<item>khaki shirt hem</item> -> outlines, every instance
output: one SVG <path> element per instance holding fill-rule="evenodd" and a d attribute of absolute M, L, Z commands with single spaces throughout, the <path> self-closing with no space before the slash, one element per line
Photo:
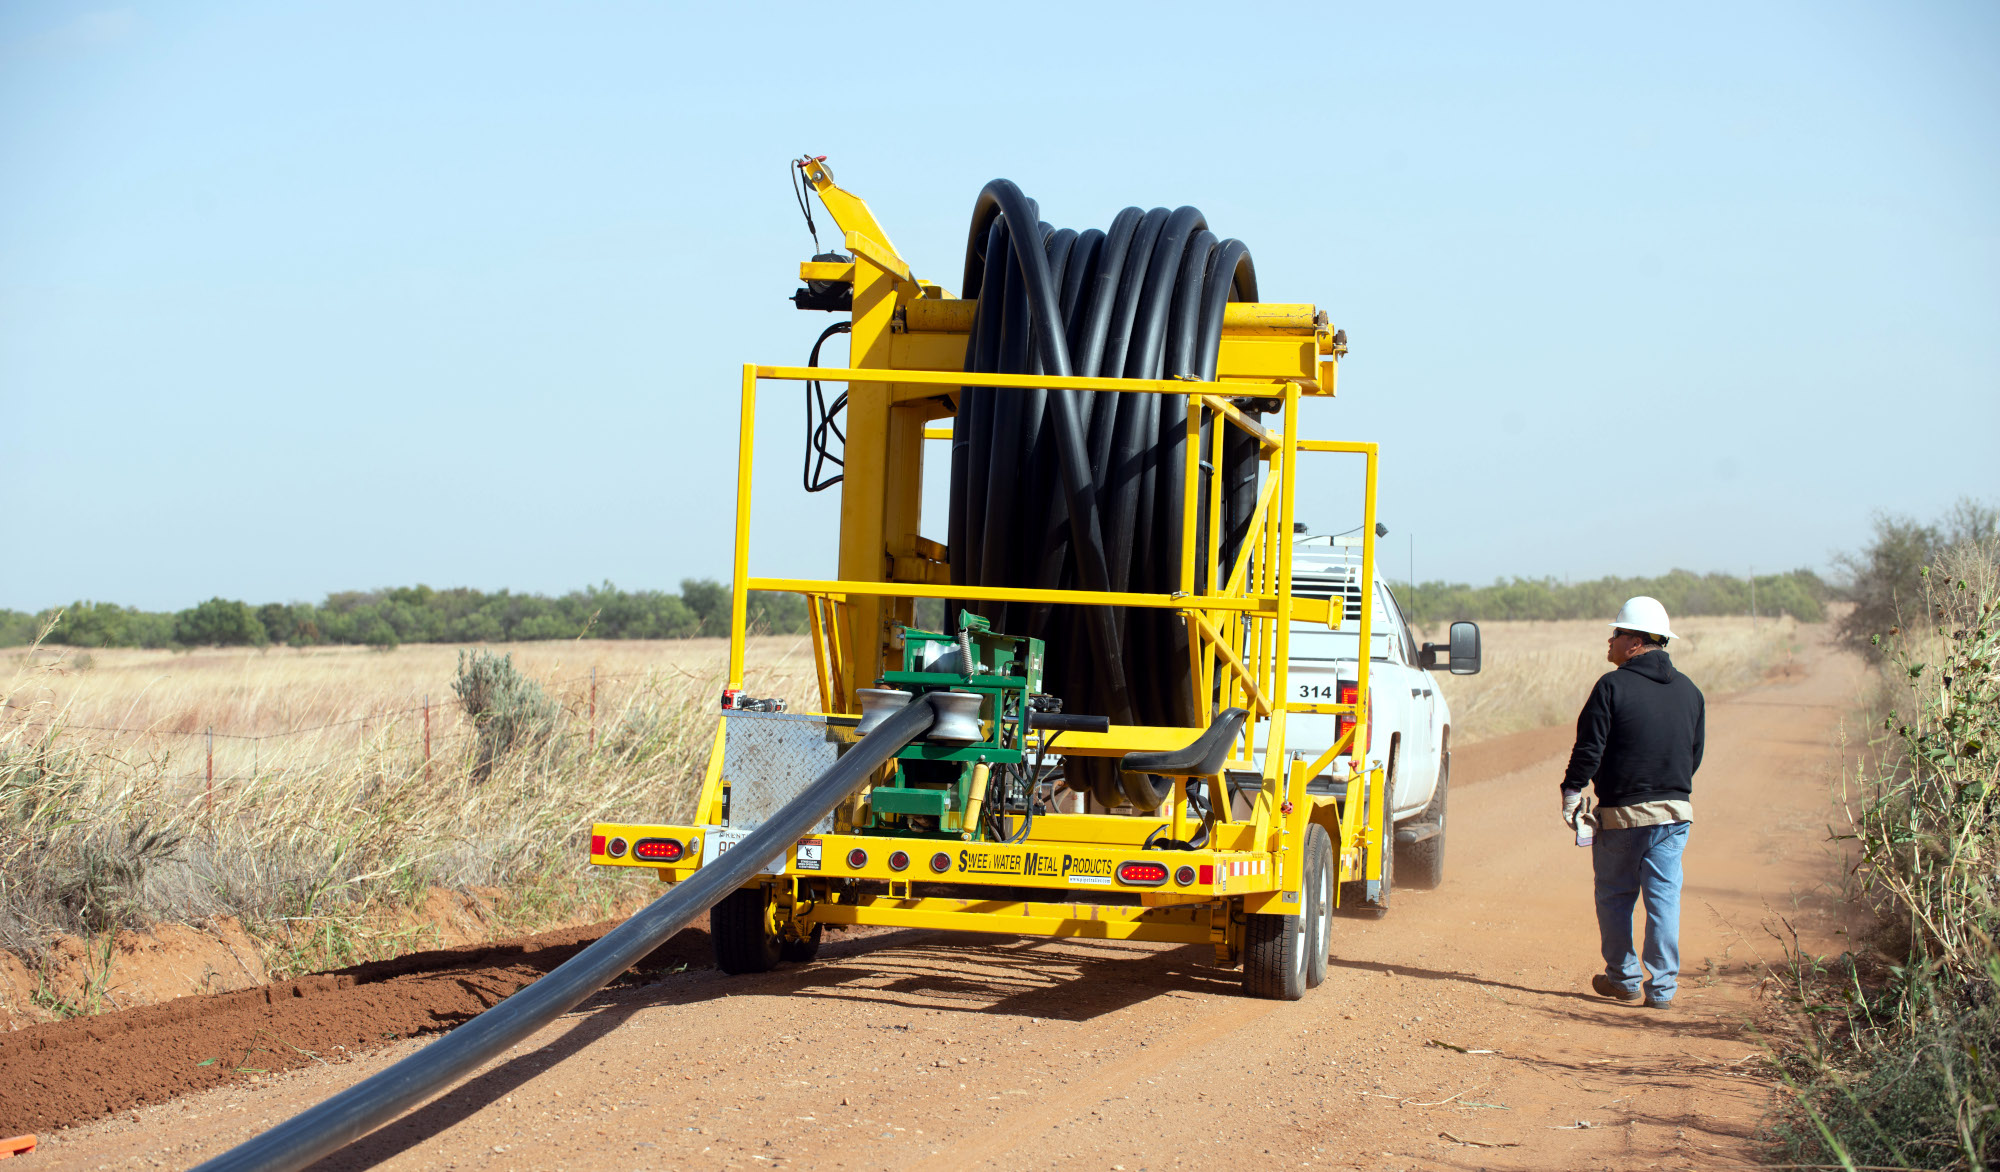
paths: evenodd
<path fill-rule="evenodd" d="M 1680 800 L 1662 800 L 1625 806 L 1597 807 L 1595 811 L 1599 827 L 1605 829 L 1620 829 L 1693 822 L 1692 802 Z"/>

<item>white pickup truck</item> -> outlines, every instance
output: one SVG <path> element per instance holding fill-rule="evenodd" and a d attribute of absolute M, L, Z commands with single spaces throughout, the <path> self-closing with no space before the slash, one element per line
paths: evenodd
<path fill-rule="evenodd" d="M 1396 826 L 1380 882 L 1352 883 L 1340 896 L 1341 910 L 1379 916 L 1388 910 L 1393 883 L 1429 889 L 1442 883 L 1450 758 L 1451 714 L 1445 697 L 1431 679 L 1434 671 L 1473 675 L 1480 667 L 1479 633 L 1474 622 L 1453 622 L 1448 644 L 1418 644 L 1392 591 L 1377 577 L 1372 619 L 1368 759 L 1383 766 L 1388 777 L 1390 818 Z M 1341 598 L 1345 616 L 1337 629 L 1310 622 L 1294 622 L 1290 631 L 1289 700 L 1310 703 L 1353 703 L 1358 689 L 1361 536 L 1299 536 L 1293 548 L 1294 595 Z M 1288 718 L 1287 742 L 1294 756 L 1310 763 L 1340 736 L 1345 717 L 1296 713 Z M 1325 772 L 1307 783 L 1311 792 L 1343 794 L 1352 760 L 1343 755 Z"/>

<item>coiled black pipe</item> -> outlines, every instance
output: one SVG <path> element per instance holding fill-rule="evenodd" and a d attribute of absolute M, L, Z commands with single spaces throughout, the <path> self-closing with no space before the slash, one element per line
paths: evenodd
<path fill-rule="evenodd" d="M 710 861 L 659 899 L 547 975 L 404 1060 L 201 1165 L 195 1172 L 279 1172 L 302 1168 L 371 1131 L 451 1085 L 587 998 L 747 881 L 831 811 L 895 753 L 930 729 L 935 710 L 927 698 L 903 708 L 849 749 L 803 793 L 728 852 Z"/>
<path fill-rule="evenodd" d="M 954 584 L 1165 593 L 1179 587 L 1187 401 L 1172 395 L 965 387 L 954 424 L 947 540 Z M 1226 302 L 1257 299 L 1254 266 L 1244 243 L 1217 238 L 1194 207 L 1122 210 L 1107 230 L 1057 230 L 1040 221 L 1037 205 L 1008 180 L 994 180 L 978 196 L 968 238 L 963 290 L 979 299 L 964 370 L 1097 377 L 1214 379 Z M 1046 686 L 1076 708 L 1108 715 L 1113 723 L 1206 724 L 1208 703 L 1194 695 L 1184 626 L 1169 611 L 1004 603 L 968 606 L 1001 629 L 1047 640 Z M 1231 428 L 1220 471 L 1203 464 L 1204 475 L 1224 476 L 1224 515 L 1208 518 L 1204 489 L 1198 541 L 1219 523 L 1225 567 L 1243 542 L 1256 497 L 1259 453 L 1254 440 Z M 1067 785 L 1094 793 L 1102 804 L 1156 809 L 1170 790 L 1166 779 L 1120 773 L 1110 760 L 1072 758 Z"/>

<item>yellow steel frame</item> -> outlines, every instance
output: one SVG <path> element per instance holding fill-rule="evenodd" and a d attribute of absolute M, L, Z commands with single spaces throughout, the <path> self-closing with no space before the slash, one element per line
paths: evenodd
<path fill-rule="evenodd" d="M 1297 913 L 1306 827 L 1316 820 L 1334 833 L 1341 881 L 1376 877 L 1387 827 L 1381 769 L 1368 762 L 1341 800 L 1308 796 L 1304 785 L 1344 752 L 1366 763 L 1378 449 L 1375 445 L 1301 439 L 1301 401 L 1334 394 L 1338 345 L 1332 330 L 1310 305 L 1231 304 L 1216 381 L 1115 379 L 981 373 L 977 384 L 998 389 L 1068 389 L 1185 396 L 1188 407 L 1179 589 L 1167 594 L 952 586 L 943 547 L 919 533 L 925 439 L 950 436 L 925 424 L 954 415 L 974 305 L 914 276 L 864 202 L 837 186 L 822 159 L 801 168 L 844 235 L 852 263 L 801 265 L 801 278 L 848 282 L 854 292 L 849 367 L 743 366 L 728 674 L 733 689 L 744 684 L 747 597 L 752 590 L 796 592 L 806 597 L 822 711 L 853 714 L 855 693 L 899 662 L 901 633 L 918 598 L 1169 608 L 1185 618 L 1197 695 L 1253 711 L 1229 767 L 1246 769 L 1255 757 L 1256 722 L 1266 726 L 1259 788 L 1249 821 L 1220 809 L 1209 850 L 1143 857 L 1215 868 L 1216 882 L 1149 892 L 1138 908 L 1075 901 L 1025 902 L 913 899 L 908 881 L 1002 882 L 953 867 L 950 874 L 895 874 L 879 868 L 799 870 L 792 852 L 783 879 L 763 878 L 797 922 L 882 923 L 1016 933 L 1210 941 L 1227 957 L 1237 946 L 1229 910 Z M 757 394 L 760 381 L 844 382 L 848 389 L 837 578 L 763 578 L 751 574 L 751 507 Z M 1336 602 L 1292 596 L 1292 544 L 1298 459 L 1303 452 L 1360 455 L 1366 461 L 1361 607 L 1349 617 Z M 1268 467 L 1249 533 L 1233 564 L 1220 565 L 1219 526 L 1210 526 L 1205 549 L 1197 545 L 1203 425 L 1210 425 L 1208 456 L 1219 468 L 1226 427 L 1253 435 Z M 1288 678 L 1290 628 L 1297 620 L 1339 625 L 1352 617 L 1359 625 L 1359 702 L 1350 705 L 1293 703 Z M 1045 852 L 1054 846 L 1095 866 L 1132 858 L 1158 819 L 1048 814 L 1036 819 L 1028 842 L 994 851 Z M 1105 756 L 1184 745 L 1200 728 L 1118 726 L 1103 734 L 1065 734 L 1063 754 Z M 693 826 L 601 824 L 594 834 L 695 837 L 720 822 L 726 719 L 717 731 Z M 1300 712 L 1351 714 L 1353 729 L 1308 766 L 1286 754 L 1286 717 Z M 857 845 L 884 859 L 898 844 L 916 855 L 958 846 L 844 833 L 818 837 L 828 859 Z M 860 897 L 798 893 L 831 877 L 885 880 L 891 895 Z M 1239 396 L 1281 400 L 1281 426 L 1274 431 L 1235 405 Z M 698 852 L 671 866 L 593 855 L 604 866 L 650 866 L 671 882 L 701 865 Z M 1190 828 L 1184 786 L 1177 785 L 1166 818 Z M 1206 508 L 1220 516 L 1221 478 L 1212 476 Z M 1065 886 L 1013 873 L 1007 886 Z"/>

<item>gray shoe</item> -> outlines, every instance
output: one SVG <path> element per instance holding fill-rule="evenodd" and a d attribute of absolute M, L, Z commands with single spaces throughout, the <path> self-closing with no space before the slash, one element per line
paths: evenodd
<path fill-rule="evenodd" d="M 1594 991 L 1603 997 L 1623 1003 L 1632 1003 L 1640 1000 L 1639 992 L 1625 989 L 1615 983 L 1607 976 L 1603 974 L 1593 975 L 1591 984 Z"/>
<path fill-rule="evenodd" d="M 1672 998 L 1662 999 L 1655 999 L 1650 997 L 1645 999 L 1645 1007 L 1649 1009 L 1660 1010 L 1670 1009 L 1672 1005 Z"/>

